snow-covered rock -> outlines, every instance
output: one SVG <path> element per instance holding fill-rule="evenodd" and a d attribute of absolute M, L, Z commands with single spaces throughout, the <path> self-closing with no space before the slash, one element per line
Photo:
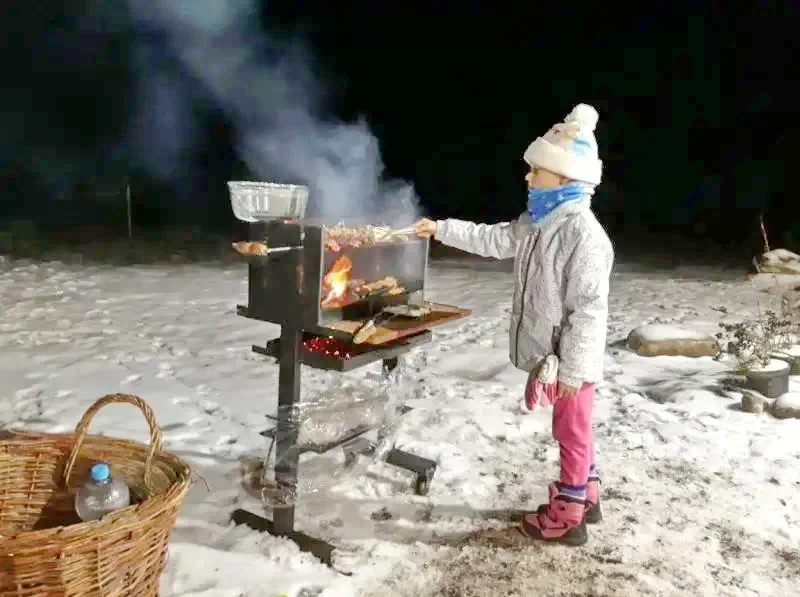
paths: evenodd
<path fill-rule="evenodd" d="M 788 293 L 800 294 L 800 273 L 795 274 L 783 273 L 760 273 L 749 276 L 749 280 L 753 287 L 765 293 L 775 296 L 784 296 Z"/>
<path fill-rule="evenodd" d="M 760 414 L 771 408 L 775 401 L 774 399 L 770 399 L 760 393 L 749 390 L 743 394 L 741 401 L 742 410 L 749 413 Z"/>
<path fill-rule="evenodd" d="M 795 304 L 800 305 L 800 256 L 785 249 L 777 249 L 765 253 L 757 264 L 758 273 L 749 276 L 751 283 L 757 288 L 764 292 L 778 296 L 795 295 L 789 299 Z"/>
<path fill-rule="evenodd" d="M 679 356 L 692 357 L 715 356 L 721 351 L 716 338 L 690 328 L 669 324 L 647 324 L 633 329 L 628 338 L 628 347 L 641 356 Z"/>
<path fill-rule="evenodd" d="M 761 261 L 759 264 L 759 268 L 762 273 L 797 274 L 800 274 L 800 256 L 790 251 L 783 249 L 775 249 L 762 255 Z"/>
<path fill-rule="evenodd" d="M 787 392 L 778 397 L 772 407 L 771 412 L 776 418 L 783 419 L 790 419 L 788 418 L 800 419 L 800 392 Z"/>

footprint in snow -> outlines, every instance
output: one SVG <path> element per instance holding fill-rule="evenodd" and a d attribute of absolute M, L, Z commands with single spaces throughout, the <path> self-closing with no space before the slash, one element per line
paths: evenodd
<path fill-rule="evenodd" d="M 137 374 L 135 374 L 127 377 L 123 380 L 122 380 L 120 385 L 124 386 L 135 382 L 140 380 L 142 376 Z"/>
<path fill-rule="evenodd" d="M 43 392 L 42 388 L 38 385 L 34 385 L 27 388 L 22 389 L 15 392 L 15 396 L 19 402 L 28 401 L 36 398 L 41 396 Z"/>
<path fill-rule="evenodd" d="M 34 380 L 46 378 L 50 375 L 47 372 L 37 371 L 36 372 L 32 372 L 25 374 L 25 378 L 30 380 Z"/>
<path fill-rule="evenodd" d="M 172 404 L 185 406 L 189 412 L 193 412 L 194 416 L 190 420 L 188 424 L 194 426 L 201 425 L 210 426 L 211 424 L 207 417 L 214 417 L 218 415 L 225 415 L 224 408 L 216 402 L 205 400 L 197 400 L 184 397 L 177 397 L 172 399 Z"/>
<path fill-rule="evenodd" d="M 174 378 L 175 374 L 174 370 L 172 370 L 170 365 L 162 362 L 159 366 L 159 372 L 155 375 L 159 379 L 165 379 Z"/>
<path fill-rule="evenodd" d="M 207 421 L 195 418 L 190 420 L 185 423 L 177 423 L 162 427 L 163 439 L 169 444 L 177 443 L 180 444 L 205 444 L 207 434 L 211 427 Z"/>

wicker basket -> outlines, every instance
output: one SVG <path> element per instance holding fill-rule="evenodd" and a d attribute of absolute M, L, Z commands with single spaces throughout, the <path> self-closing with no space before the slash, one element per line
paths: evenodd
<path fill-rule="evenodd" d="M 149 406 L 138 397 L 118 394 L 101 398 L 85 413 L 73 434 L 20 433 L 0 438 L 0 597 L 157 597 L 160 577 L 166 562 L 168 542 L 182 502 L 191 484 L 190 468 L 173 455 L 161 452 L 161 433 Z M 132 505 L 89 523 L 80 522 L 74 510 L 74 492 L 87 478 L 92 462 L 109 461 L 114 475 L 124 479 L 131 486 Z M 112 403 L 127 403 L 138 406 L 150 426 L 150 445 L 146 446 L 137 442 L 86 435 L 91 419 L 101 408 Z"/>

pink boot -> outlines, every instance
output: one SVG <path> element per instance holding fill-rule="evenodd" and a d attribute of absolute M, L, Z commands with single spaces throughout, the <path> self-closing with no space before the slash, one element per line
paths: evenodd
<path fill-rule="evenodd" d="M 599 489 L 600 481 L 599 477 L 593 475 L 589 477 L 587 486 L 586 515 L 586 522 L 590 524 L 596 524 L 602 521 L 602 512 L 600 504 L 600 500 Z"/>
<path fill-rule="evenodd" d="M 600 503 L 599 489 L 600 479 L 596 476 L 591 476 L 588 481 L 586 495 L 586 522 L 589 524 L 596 524 L 601 522 L 603 518 Z M 558 483 L 551 483 L 548 488 L 550 502 L 559 494 Z M 536 512 L 540 515 L 545 515 L 549 504 L 543 504 L 538 507 Z"/>
<path fill-rule="evenodd" d="M 550 500 L 548 504 L 542 506 L 534 513 L 524 515 L 521 526 L 521 532 L 531 539 L 562 543 L 573 546 L 579 546 L 585 544 L 588 539 L 585 517 L 587 501 L 570 497 L 559 493 L 559 489 L 557 483 L 552 483 L 549 487 Z"/>

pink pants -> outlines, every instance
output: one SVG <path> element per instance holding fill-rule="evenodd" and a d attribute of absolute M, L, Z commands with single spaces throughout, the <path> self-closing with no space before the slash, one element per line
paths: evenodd
<path fill-rule="evenodd" d="M 537 404 L 553 404 L 553 436 L 560 445 L 560 482 L 567 485 L 581 487 L 587 485 L 590 469 L 595 463 L 595 453 L 592 432 L 591 418 L 594 399 L 594 384 L 584 383 L 575 397 L 557 399 L 557 383 L 544 385 L 534 374 L 530 376 L 526 389 L 526 402 L 531 409 Z"/>

